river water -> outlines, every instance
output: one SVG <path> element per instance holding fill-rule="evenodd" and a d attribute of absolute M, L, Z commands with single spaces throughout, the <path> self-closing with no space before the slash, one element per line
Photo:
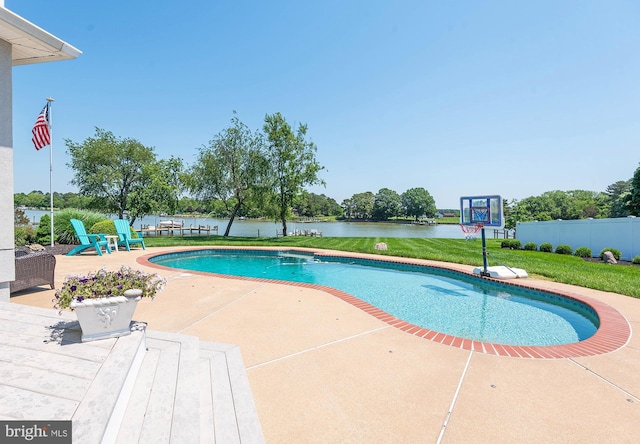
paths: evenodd
<path fill-rule="evenodd" d="M 464 234 L 458 225 L 443 224 L 439 225 L 420 225 L 393 223 L 354 222 L 317 222 L 301 223 L 287 222 L 288 232 L 317 230 L 327 237 L 374 237 L 421 238 L 464 238 Z M 230 230 L 230 236 L 243 237 L 276 237 L 276 231 L 281 230 L 281 224 L 272 221 L 240 219 L 236 218 Z M 157 225 L 161 221 L 174 220 L 178 222 L 183 222 L 184 227 L 203 225 L 218 226 L 218 234 L 223 235 L 229 219 L 218 219 L 202 217 L 172 217 L 146 216 L 141 220 L 136 220 L 133 227 L 138 231 L 142 226 Z M 25 215 L 34 223 L 38 223 L 41 216 L 48 213 L 48 211 L 34 210 L 26 210 Z"/>

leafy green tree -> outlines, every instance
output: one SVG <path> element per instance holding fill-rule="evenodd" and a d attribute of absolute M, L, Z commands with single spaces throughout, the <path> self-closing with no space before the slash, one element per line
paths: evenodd
<path fill-rule="evenodd" d="M 434 217 L 437 210 L 436 211 L 435 201 L 428 191 L 423 188 L 413 188 L 404 192 L 401 196 L 403 210 L 405 215 L 415 217 L 416 222 L 421 216 Z"/>
<path fill-rule="evenodd" d="M 343 213 L 343 209 L 334 199 L 324 195 L 322 193 L 319 197 L 321 200 L 321 208 L 320 210 L 321 214 L 328 216 L 333 216 L 340 217 Z"/>
<path fill-rule="evenodd" d="M 266 115 L 263 128 L 267 143 L 266 148 L 271 178 L 272 202 L 278 217 L 282 224 L 283 236 L 287 234 L 286 221 L 296 197 L 301 193 L 306 185 L 323 184 L 318 174 L 323 168 L 316 159 L 316 153 L 317 149 L 314 143 L 306 140 L 308 128 L 305 124 L 300 124 L 295 132 L 282 115 L 278 112 L 271 115 Z"/>
<path fill-rule="evenodd" d="M 199 202 L 195 199 L 191 197 L 185 196 L 180 196 L 178 204 L 178 212 L 183 214 L 188 213 L 193 213 L 200 212 L 200 206 Z"/>
<path fill-rule="evenodd" d="M 65 199 L 64 208 L 73 208 L 84 209 L 89 208 L 91 200 L 90 198 L 76 193 L 65 193 Z"/>
<path fill-rule="evenodd" d="M 383 188 L 378 191 L 374 198 L 373 218 L 377 220 L 387 220 L 393 217 L 396 217 L 400 215 L 402 210 L 402 201 L 400 195 L 395 191 L 387 188 Z"/>
<path fill-rule="evenodd" d="M 183 180 L 182 176 L 184 167 L 181 159 L 172 156 L 170 159 L 163 159 L 144 166 L 142 170 L 142 182 L 146 185 L 143 187 L 137 187 L 133 189 L 130 195 L 129 212 L 129 221 L 131 226 L 135 220 L 149 214 L 156 214 L 160 213 L 175 214 L 178 210 L 179 196 L 183 189 Z"/>
<path fill-rule="evenodd" d="M 147 170 L 156 162 L 156 156 L 152 148 L 146 147 L 136 140 L 118 138 L 108 131 L 96 127 L 95 136 L 87 138 L 81 143 L 76 143 L 68 139 L 65 140 L 71 160 L 67 165 L 74 170 L 75 175 L 71 183 L 77 186 L 81 195 L 91 197 L 91 206 L 100 210 L 117 213 L 120 219 L 131 207 L 133 195 L 137 196 L 136 208 L 142 208 L 141 201 L 145 195 L 145 190 L 149 178 Z"/>
<path fill-rule="evenodd" d="M 519 202 L 518 207 L 518 217 L 524 217 L 527 215 L 527 220 L 551 220 L 555 219 L 572 220 L 589 217 L 597 217 L 606 213 L 606 199 L 603 193 L 582 190 L 562 191 L 557 190 L 545 192 L 540 196 L 533 196 L 526 198 Z"/>
<path fill-rule="evenodd" d="M 595 218 L 605 216 L 607 215 L 607 199 L 605 194 L 601 192 L 582 190 L 572 190 L 565 192 L 570 199 L 572 212 L 566 216 L 571 216 L 575 219 L 588 218 Z"/>
<path fill-rule="evenodd" d="M 505 199 L 503 202 L 504 209 L 505 224 L 505 228 L 509 230 L 511 229 L 515 229 L 517 222 L 522 222 L 534 220 L 527 209 L 525 204 L 514 199 L 510 202 Z"/>
<path fill-rule="evenodd" d="M 208 146 L 201 148 L 196 163 L 192 166 L 189 182 L 189 189 L 202 200 L 211 201 L 218 200 L 222 202 L 230 219 L 223 236 L 228 236 L 233 222 L 236 216 L 241 215 L 240 211 L 248 202 L 252 195 L 257 194 L 263 186 L 265 177 L 267 173 L 263 139 L 260 134 L 253 133 L 245 124 L 240 121 L 235 112 L 231 121 L 232 125 L 219 133 L 210 141 Z"/>
<path fill-rule="evenodd" d="M 342 203 L 341 202 L 341 206 L 343 210 L 343 217 L 349 220 L 353 217 L 353 200 L 349 198 L 350 199 L 344 199 Z"/>
<path fill-rule="evenodd" d="M 626 202 L 630 215 L 640 216 L 640 166 L 635 171 L 634 175 L 631 181 L 631 188 L 629 194 L 625 197 Z"/>
<path fill-rule="evenodd" d="M 296 200 L 293 208 L 295 209 L 299 216 L 307 217 L 326 216 L 342 216 L 342 207 L 340 207 L 334 199 L 330 198 L 323 194 L 319 195 L 314 193 L 303 191 Z"/>
<path fill-rule="evenodd" d="M 28 207 L 33 208 L 49 208 L 49 199 L 48 194 L 46 195 L 40 191 L 34 190 L 27 195 L 27 202 L 24 204 Z"/>
<path fill-rule="evenodd" d="M 17 207 L 23 206 L 27 206 L 28 201 L 27 200 L 27 195 L 24 193 L 14 193 L 14 206 Z"/>
<path fill-rule="evenodd" d="M 59 208 L 64 208 L 64 204 L 65 202 L 62 194 L 54 191 L 53 196 L 53 207 L 56 208 L 61 209 Z M 47 193 L 47 198 L 49 198 L 49 193 Z"/>
<path fill-rule="evenodd" d="M 368 191 L 367 192 L 354 194 L 350 199 L 345 199 L 342 204 L 344 210 L 344 214 L 347 219 L 359 219 L 364 220 L 372 218 L 375 196 L 372 192 Z"/>
<path fill-rule="evenodd" d="M 626 201 L 626 196 L 630 194 L 632 178 L 626 181 L 618 181 L 606 187 L 605 194 L 608 207 L 608 217 L 614 218 L 619 217 L 625 217 L 629 215 L 629 210 Z"/>

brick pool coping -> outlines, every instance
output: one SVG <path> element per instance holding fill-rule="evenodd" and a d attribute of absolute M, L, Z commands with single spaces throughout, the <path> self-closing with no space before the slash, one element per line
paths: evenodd
<path fill-rule="evenodd" d="M 409 334 L 446 345 L 462 349 L 500 356 L 521 358 L 542 359 L 572 358 L 598 355 L 615 351 L 624 346 L 630 340 L 631 332 L 629 323 L 618 310 L 594 298 L 573 292 L 530 285 L 519 279 L 515 282 L 482 277 L 458 268 L 454 264 L 399 257 L 352 253 L 305 248 L 255 247 L 216 247 L 173 250 L 169 253 L 154 253 L 139 257 L 136 262 L 149 267 L 166 270 L 177 270 L 156 264 L 148 260 L 155 256 L 203 250 L 252 251 L 284 251 L 338 257 L 361 259 L 385 263 L 424 266 L 445 270 L 479 279 L 485 279 L 505 285 L 537 290 L 579 301 L 591 307 L 596 313 L 600 321 L 600 326 L 594 335 L 587 339 L 576 343 L 548 346 L 517 346 L 477 341 L 458 337 L 438 332 L 406 322 L 354 296 L 334 288 L 320 285 L 260 278 L 246 277 L 188 270 L 193 274 L 241 280 L 279 284 L 315 289 L 328 293 L 344 301 L 384 322 Z"/>

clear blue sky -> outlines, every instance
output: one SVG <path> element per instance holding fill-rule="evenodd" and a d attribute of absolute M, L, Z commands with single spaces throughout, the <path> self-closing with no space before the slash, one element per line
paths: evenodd
<path fill-rule="evenodd" d="M 581 189 L 603 192 L 610 183 L 631 178 L 640 161 L 640 1 L 333 1 L 135 1 L 5 0 L 6 7 L 84 52 L 77 60 L 14 67 L 13 74 L 15 192 L 49 189 L 49 148 L 36 153 L 31 142 L 31 128 L 47 97 L 53 97 L 54 191 L 73 191 L 64 139 L 82 142 L 98 127 L 154 147 L 160 158 L 178 155 L 191 164 L 198 149 L 229 124 L 233 109 L 252 130 L 260 129 L 266 113 L 281 112 L 290 123 L 307 123 L 327 185 L 309 189 L 341 201 L 357 193 L 389 188 L 401 193 L 412 187 L 424 187 L 434 196 L 438 208 L 458 208 L 461 195 L 500 194 L 507 199 L 520 199 L 547 191 Z"/>

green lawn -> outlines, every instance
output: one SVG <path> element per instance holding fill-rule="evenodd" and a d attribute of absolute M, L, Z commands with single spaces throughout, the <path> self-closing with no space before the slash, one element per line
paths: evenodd
<path fill-rule="evenodd" d="M 144 238 L 147 246 L 214 246 L 218 245 L 233 246 L 262 246 L 307 247 L 405 257 L 426 259 L 480 266 L 482 265 L 482 249 L 480 240 L 470 241 L 459 239 L 386 238 L 306 237 L 256 238 L 211 236 L 160 236 Z M 501 240 L 487 239 L 487 250 L 489 258 L 489 265 L 504 265 L 525 269 L 530 276 L 600 290 L 613 292 L 640 298 L 640 267 L 587 262 L 580 258 L 573 256 L 518 250 L 508 250 L 500 248 Z M 389 246 L 387 251 L 374 251 L 374 245 L 379 242 L 384 242 Z"/>

